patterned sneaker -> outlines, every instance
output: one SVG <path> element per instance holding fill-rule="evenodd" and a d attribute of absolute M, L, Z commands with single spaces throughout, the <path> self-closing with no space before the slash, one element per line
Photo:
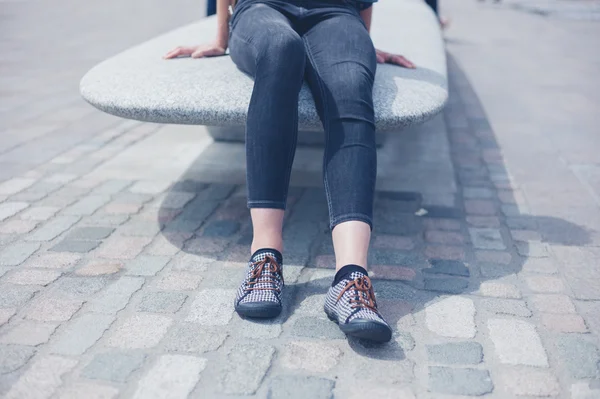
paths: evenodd
<path fill-rule="evenodd" d="M 377 310 L 377 305 L 371 281 L 367 275 L 359 271 L 354 271 L 330 288 L 327 295 L 324 309 L 329 319 L 337 323 L 342 331 L 349 336 L 380 342 L 388 342 L 392 335 L 392 330 Z"/>
<path fill-rule="evenodd" d="M 279 315 L 282 309 L 281 295 L 284 283 L 282 267 L 277 259 L 281 259 L 281 255 L 277 252 L 270 250 L 259 250 L 254 254 L 249 263 L 247 275 L 240 287 L 235 300 L 235 309 L 240 316 L 255 318 L 273 318 Z"/>

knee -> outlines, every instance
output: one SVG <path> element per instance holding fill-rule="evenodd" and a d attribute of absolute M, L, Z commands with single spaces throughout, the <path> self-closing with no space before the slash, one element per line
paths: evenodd
<path fill-rule="evenodd" d="M 263 68 L 272 72 L 283 71 L 304 71 L 306 55 L 304 45 L 302 40 L 296 32 L 285 29 L 265 32 L 266 36 L 263 41 L 264 45 L 258 50 L 257 65 L 259 68 Z"/>

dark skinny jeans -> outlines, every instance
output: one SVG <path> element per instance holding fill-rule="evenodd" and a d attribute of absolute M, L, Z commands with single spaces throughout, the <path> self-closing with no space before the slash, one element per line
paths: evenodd
<path fill-rule="evenodd" d="M 247 116 L 246 137 L 248 203 L 249 208 L 264 208 L 285 209 L 291 170 L 296 147 L 298 127 L 298 97 L 303 81 L 307 82 L 312 92 L 326 135 L 323 168 L 324 183 L 329 210 L 331 228 L 345 221 L 362 221 L 372 226 L 373 201 L 377 168 L 374 115 L 372 93 L 376 67 L 376 56 L 372 41 L 353 0 L 240 0 L 230 21 L 230 55 L 239 69 L 253 78 L 255 82 Z"/>

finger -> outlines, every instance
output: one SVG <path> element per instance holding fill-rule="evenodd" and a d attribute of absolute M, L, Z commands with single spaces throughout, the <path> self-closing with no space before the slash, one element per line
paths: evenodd
<path fill-rule="evenodd" d="M 208 48 L 206 49 L 201 49 L 196 51 L 192 54 L 192 58 L 198 58 L 216 56 L 224 54 L 224 50 L 220 48 Z"/>
<path fill-rule="evenodd" d="M 403 67 L 412 69 L 416 66 L 410 61 L 404 57 L 399 55 L 395 55 L 391 57 L 391 62 L 395 64 Z"/>
<path fill-rule="evenodd" d="M 189 56 L 193 53 L 194 49 L 189 47 L 179 47 L 171 51 L 164 56 L 165 59 L 169 59 L 185 55 Z"/>
<path fill-rule="evenodd" d="M 377 53 L 376 56 L 377 62 L 381 64 L 385 63 L 385 57 L 383 56 L 379 53 Z"/>

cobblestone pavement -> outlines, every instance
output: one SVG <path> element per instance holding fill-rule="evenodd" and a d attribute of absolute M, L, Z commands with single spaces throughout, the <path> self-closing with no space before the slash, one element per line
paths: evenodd
<path fill-rule="evenodd" d="M 233 313 L 234 292 L 242 278 L 251 237 L 243 184 L 243 154 L 241 145 L 212 143 L 203 128 L 162 126 L 119 120 L 93 110 L 77 97 L 77 80 L 86 69 L 112 53 L 192 18 L 198 5 L 190 1 L 154 2 L 100 2 L 96 4 L 61 0 L 50 5 L 31 1 L 2 2 L 0 144 L 0 396 L 8 398 L 219 398 L 223 397 L 292 398 L 380 398 L 545 397 L 588 399 L 600 397 L 599 361 L 600 305 L 600 165 L 598 51 L 599 26 L 591 23 L 553 20 L 478 3 L 450 0 L 443 4 L 454 24 L 448 36 L 451 97 L 444 114 L 426 125 L 390 138 L 380 152 L 380 174 L 371 265 L 381 309 L 394 328 L 394 339 L 383 347 L 346 339 L 322 312 L 323 297 L 333 275 L 332 245 L 327 230 L 325 198 L 318 186 L 319 149 L 299 149 L 285 230 L 286 311 L 271 322 L 244 321 Z"/>

